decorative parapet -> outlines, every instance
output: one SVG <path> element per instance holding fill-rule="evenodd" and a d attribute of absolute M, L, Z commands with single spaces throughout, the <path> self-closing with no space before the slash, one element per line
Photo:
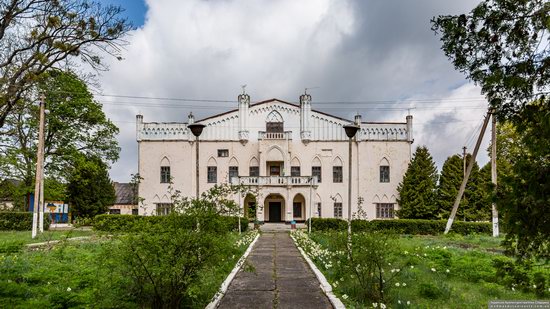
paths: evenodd
<path fill-rule="evenodd" d="M 408 141 L 409 137 L 407 123 L 362 123 L 360 130 L 357 136 L 358 140 L 363 141 Z"/>
<path fill-rule="evenodd" d="M 189 134 L 186 123 L 156 123 L 142 123 L 138 126 L 137 139 L 138 141 L 147 140 L 189 140 Z"/>

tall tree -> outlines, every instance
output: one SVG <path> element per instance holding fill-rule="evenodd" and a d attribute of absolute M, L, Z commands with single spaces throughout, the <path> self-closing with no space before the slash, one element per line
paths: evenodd
<path fill-rule="evenodd" d="M 498 152 L 498 179 L 497 206 L 506 230 L 506 242 L 509 252 L 523 258 L 528 258 L 534 256 L 550 259 L 550 152 L 550 140 L 545 137 L 550 137 L 550 112 L 542 106 L 537 104 L 528 105 L 527 111 L 530 115 L 525 119 L 530 119 L 528 125 L 524 122 L 516 126 L 506 123 L 500 124 L 498 128 L 497 146 Z"/>
<path fill-rule="evenodd" d="M 73 217 L 84 217 L 89 218 L 99 214 L 103 214 L 107 212 L 109 206 L 113 205 L 115 201 L 115 191 L 108 174 L 108 167 L 101 159 L 93 156 L 86 156 L 80 155 L 76 161 L 75 167 L 71 174 L 67 188 L 68 200 L 72 209 Z"/>
<path fill-rule="evenodd" d="M 464 175 L 463 168 L 463 159 L 458 155 L 454 155 L 447 158 L 442 167 L 442 169 L 438 187 L 437 194 L 438 217 L 442 219 L 447 219 L 450 215 L 451 211 Z M 464 207 L 462 201 L 459 210 Z M 459 220 L 460 216 L 458 216 Z"/>
<path fill-rule="evenodd" d="M 436 193 L 438 177 L 437 168 L 426 146 L 417 147 L 417 148 L 405 174 L 403 180 L 398 187 L 399 198 L 398 201 L 400 208 L 398 214 L 400 218 L 429 219 L 435 219 L 437 215 L 436 197 Z"/>
<path fill-rule="evenodd" d="M 41 75 L 51 69 L 62 65 L 66 66 L 73 58 L 88 64 L 95 69 L 106 69 L 101 60 L 103 54 L 111 55 L 120 58 L 120 47 L 125 43 L 122 38 L 132 28 L 127 20 L 120 17 L 122 10 L 119 6 L 103 6 L 97 1 L 87 0 L 5 0 L 0 2 L 0 71 L 0 130 L 4 127 L 7 117 L 16 109 L 28 90 L 32 88 Z"/>
<path fill-rule="evenodd" d="M 498 185 L 498 208 L 508 226 L 507 231 L 508 248 L 521 257 L 536 255 L 549 256 L 549 241 L 548 194 L 550 186 L 549 168 L 550 144 L 550 101 L 547 95 L 550 90 L 550 26 L 550 3 L 546 0 L 484 0 L 468 14 L 452 16 L 439 16 L 432 19 L 433 30 L 441 34 L 443 50 L 453 63 L 456 69 L 466 74 L 468 78 L 480 86 L 501 121 L 510 120 L 520 137 L 521 142 L 525 147 L 519 150 L 520 156 L 512 159 L 511 169 L 512 173 L 503 177 L 503 185 Z"/>
<path fill-rule="evenodd" d="M 38 85 L 38 89 L 47 95 L 46 107 L 49 111 L 47 118 L 45 134 L 45 168 L 46 176 L 61 182 L 65 182 L 72 168 L 74 159 L 80 154 L 97 156 L 106 162 L 113 162 L 118 158 L 119 148 L 115 137 L 119 129 L 106 117 L 100 104 L 95 102 L 85 83 L 72 73 L 53 70 L 46 73 Z M 0 176 L 21 181 L 21 185 L 27 193 L 32 192 L 36 162 L 36 156 L 38 129 L 38 107 L 28 99 L 25 103 L 21 103 L 16 113 L 10 114 L 6 121 L 7 134 L 0 136 Z"/>

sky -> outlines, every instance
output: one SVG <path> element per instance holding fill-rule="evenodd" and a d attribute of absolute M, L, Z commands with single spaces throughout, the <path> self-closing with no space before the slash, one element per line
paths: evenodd
<path fill-rule="evenodd" d="M 136 27 L 125 39 L 129 43 L 123 50 L 122 61 L 105 57 L 110 69 L 98 77 L 101 94 L 95 98 L 103 104 L 106 114 L 120 129 L 118 140 L 121 147 L 120 159 L 112 165 L 110 175 L 114 181 L 125 182 L 137 171 L 137 143 L 135 139 L 135 114 L 142 113 L 145 122 L 185 122 L 190 111 L 199 118 L 237 108 L 236 98 L 244 84 L 253 102 L 274 98 L 296 103 L 306 87 L 311 95 L 314 109 L 350 119 L 358 112 L 365 121 L 404 121 L 407 114 L 413 115 L 414 146 L 427 145 L 439 169 L 448 156 L 461 152 L 465 144 L 472 151 L 487 105 L 478 87 L 467 81 L 462 73 L 456 71 L 441 50 L 439 38 L 431 29 L 430 19 L 435 16 L 470 12 L 479 1 L 429 0 L 401 1 L 393 0 L 254 0 L 103 0 L 126 8 L 125 14 Z M 481 166 L 488 161 L 486 150 L 489 136 L 487 132 L 478 157 Z M 227 102 L 196 103 L 181 99 L 201 99 L 231 101 Z M 135 97 L 162 98 L 168 99 L 140 99 Z"/>

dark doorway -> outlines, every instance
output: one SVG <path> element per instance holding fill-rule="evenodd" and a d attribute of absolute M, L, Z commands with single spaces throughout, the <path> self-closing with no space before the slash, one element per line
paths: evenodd
<path fill-rule="evenodd" d="M 269 222 L 281 222 L 281 202 L 269 202 Z"/>

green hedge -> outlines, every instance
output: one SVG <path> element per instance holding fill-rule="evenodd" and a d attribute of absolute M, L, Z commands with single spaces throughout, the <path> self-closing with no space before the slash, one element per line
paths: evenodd
<path fill-rule="evenodd" d="M 110 215 L 106 214 L 96 216 L 93 221 L 93 226 L 94 230 L 109 232 L 128 232 L 132 231 L 136 232 L 142 229 L 146 226 L 161 224 L 166 224 L 169 222 L 176 223 L 179 227 L 191 229 L 196 227 L 196 219 L 185 215 L 155 216 L 116 215 Z M 238 231 L 238 217 L 222 216 L 216 216 L 207 221 L 201 222 L 201 228 L 208 231 L 224 233 L 230 230 L 234 231 Z M 248 228 L 248 219 L 241 216 L 241 230 L 245 232 Z"/>
<path fill-rule="evenodd" d="M 20 231 L 31 230 L 32 228 L 33 212 L 0 212 L 0 230 L 15 230 Z M 48 230 L 50 225 L 50 220 L 49 216 L 45 214 L 44 217 L 44 230 Z"/>
<path fill-rule="evenodd" d="M 352 220 L 352 231 L 380 231 L 392 229 L 401 234 L 428 235 L 435 235 L 442 234 L 445 229 L 447 221 L 443 220 L 404 219 L 397 219 L 393 220 Z M 464 235 L 475 233 L 492 234 L 492 224 L 489 222 L 469 222 L 455 221 L 450 231 Z M 347 221 L 341 219 L 327 218 L 313 218 L 312 223 L 312 229 L 315 231 L 340 230 L 346 230 L 347 226 Z"/>

